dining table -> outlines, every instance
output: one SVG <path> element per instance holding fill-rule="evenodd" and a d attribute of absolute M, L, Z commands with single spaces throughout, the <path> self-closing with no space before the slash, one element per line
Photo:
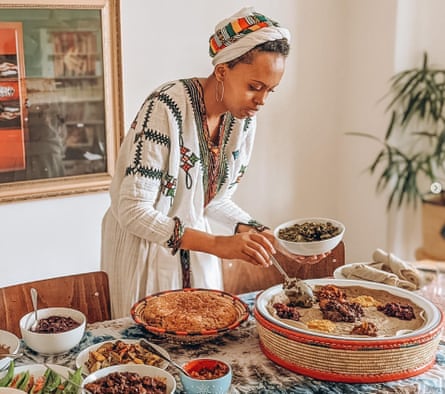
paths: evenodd
<path fill-rule="evenodd" d="M 319 380 L 290 371 L 278 365 L 265 356 L 260 347 L 256 323 L 252 313 L 258 292 L 251 292 L 237 296 L 248 305 L 250 312 L 249 318 L 238 327 L 210 340 L 198 343 L 181 343 L 156 336 L 134 321 L 131 316 L 88 324 L 81 342 L 67 353 L 58 355 L 41 355 L 28 348 L 22 343 L 24 355 L 15 361 L 16 365 L 44 364 L 42 363 L 61 365 L 74 369 L 76 368 L 76 358 L 81 351 L 92 345 L 105 341 L 116 339 L 138 339 L 143 338 L 165 349 L 173 360 L 180 364 L 193 358 L 204 357 L 215 357 L 229 362 L 233 371 L 233 379 L 229 394 L 293 393 L 297 394 L 324 393 L 348 394 L 375 393 L 399 393 L 420 394 L 445 393 L 445 340 L 439 343 L 434 364 L 429 370 L 419 375 L 401 380 L 378 383 L 346 383 Z M 174 376 L 177 383 L 176 393 L 184 393 L 177 370 L 169 365 L 166 369 Z"/>

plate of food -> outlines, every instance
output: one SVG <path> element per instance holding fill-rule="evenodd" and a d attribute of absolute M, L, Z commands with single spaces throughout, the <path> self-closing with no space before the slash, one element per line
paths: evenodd
<path fill-rule="evenodd" d="M 314 279 L 305 281 L 313 288 L 317 301 L 312 308 L 294 308 L 296 319 L 289 312 L 284 315 L 277 304 L 288 306 L 286 298 L 280 285 L 269 288 L 258 296 L 255 307 L 257 312 L 263 317 L 277 325 L 293 331 L 306 332 L 312 335 L 321 336 L 345 340 L 349 338 L 358 341 L 380 341 L 384 338 L 394 340 L 399 337 L 428 334 L 433 329 L 438 328 L 442 320 L 442 315 L 436 306 L 424 297 L 407 290 L 379 283 L 355 280 L 341 279 Z M 377 329 L 377 335 L 370 335 L 350 334 L 361 322 L 365 322 L 370 327 L 374 325 Z M 321 298 L 328 298 L 327 302 L 321 302 Z M 391 311 L 398 316 L 390 316 Z M 327 293 L 327 297 L 320 296 Z"/>
<path fill-rule="evenodd" d="M 420 374 L 433 366 L 444 323 L 444 316 L 440 309 L 426 298 L 404 289 L 379 283 L 358 280 L 327 278 L 329 279 L 313 279 L 304 281 L 313 289 L 315 303 L 309 308 L 303 308 L 293 305 L 281 285 L 274 286 L 260 293 L 256 300 L 254 313 L 262 351 L 271 360 L 288 369 L 317 379 L 351 383 L 381 382 L 406 378 Z"/>
<path fill-rule="evenodd" d="M 13 362 L 9 365 L 8 370 L 0 372 L 0 383 L 3 387 L 14 388 L 23 392 L 36 393 L 44 392 L 49 394 L 58 393 L 77 393 L 78 387 L 82 382 L 82 377 L 80 369 L 74 371 L 68 367 L 57 365 L 31 364 L 29 365 L 15 366 Z"/>
<path fill-rule="evenodd" d="M 76 358 L 76 366 L 81 369 L 84 374 L 88 375 L 100 369 L 111 366 L 126 364 L 140 364 L 151 365 L 163 369 L 167 368 L 168 362 L 146 349 L 140 344 L 140 340 L 124 339 L 116 339 L 102 342 L 92 345 L 81 351 Z M 154 348 L 167 357 L 169 357 L 169 353 L 159 346 L 151 343 Z"/>
<path fill-rule="evenodd" d="M 149 295 L 132 306 L 131 313 L 133 320 L 151 333 L 161 337 L 165 337 L 175 341 L 184 343 L 204 341 L 214 338 L 236 328 L 249 318 L 249 307 L 237 297 L 224 291 L 208 289 L 190 288 L 188 289 L 171 290 Z"/>
<path fill-rule="evenodd" d="M 6 368 L 12 359 L 11 357 L 4 357 L 3 354 L 14 354 L 18 352 L 20 348 L 20 341 L 18 337 L 12 333 L 4 330 L 0 330 L 0 370 Z"/>

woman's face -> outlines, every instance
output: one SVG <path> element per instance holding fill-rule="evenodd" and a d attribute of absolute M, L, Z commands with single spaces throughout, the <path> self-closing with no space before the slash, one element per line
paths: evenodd
<path fill-rule="evenodd" d="M 232 68 L 228 68 L 225 64 L 223 72 L 224 94 L 222 102 L 228 111 L 237 118 L 241 119 L 255 116 L 256 112 L 264 105 L 269 93 L 273 92 L 280 82 L 285 69 L 285 57 L 279 53 L 267 52 L 255 52 L 252 64 L 238 63 Z"/>

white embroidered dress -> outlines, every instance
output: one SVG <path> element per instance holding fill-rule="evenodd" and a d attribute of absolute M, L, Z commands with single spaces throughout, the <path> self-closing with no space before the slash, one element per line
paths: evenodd
<path fill-rule="evenodd" d="M 113 317 L 129 316 L 132 304 L 150 294 L 165 290 L 182 288 L 182 272 L 179 252 L 173 256 L 166 244 L 173 233 L 175 223 L 173 217 L 177 216 L 185 226 L 211 232 L 209 219 L 225 227 L 232 234 L 238 222 L 248 222 L 253 219 L 230 199 L 246 168 L 251 154 L 255 130 L 255 118 L 240 120 L 227 114 L 223 130 L 224 134 L 220 151 L 220 169 L 217 181 L 217 193 L 205 207 L 205 197 L 208 185 L 208 167 L 209 153 L 203 132 L 202 115 L 203 102 L 201 94 L 194 81 L 187 79 L 164 84 L 146 99 L 122 144 L 110 190 L 111 205 L 104 217 L 102 225 L 102 245 L 101 268 L 109 274 Z M 191 280 L 192 287 L 219 289 L 223 287 L 220 259 L 213 255 L 191 251 L 190 256 Z"/>

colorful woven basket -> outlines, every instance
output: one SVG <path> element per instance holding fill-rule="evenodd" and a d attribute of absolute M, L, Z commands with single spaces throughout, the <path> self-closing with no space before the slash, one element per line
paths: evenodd
<path fill-rule="evenodd" d="M 180 343 L 197 343 L 210 340 L 224 334 L 230 330 L 237 328 L 240 324 L 247 320 L 249 316 L 249 309 L 247 305 L 237 297 L 229 293 L 218 290 L 194 288 L 171 290 L 165 291 L 150 295 L 139 301 L 131 307 L 131 315 L 134 321 L 142 326 L 151 333 L 164 338 Z M 183 294 L 187 292 L 198 292 L 209 293 L 220 296 L 222 301 L 233 308 L 236 313 L 236 320 L 228 326 L 204 330 L 197 332 L 180 331 L 176 330 L 167 330 L 148 324 L 144 316 L 144 310 L 147 304 L 156 298 L 173 292 L 179 294 Z"/>
<path fill-rule="evenodd" d="M 280 284 L 261 293 L 257 298 L 254 312 L 262 351 L 269 358 L 276 363 L 292 371 L 321 380 L 352 383 L 375 383 L 408 378 L 424 372 L 434 365 L 436 352 L 441 336 L 444 319 L 443 313 L 433 304 L 424 298 L 407 291 L 380 284 L 371 284 L 373 288 L 381 288 L 409 298 L 423 307 L 427 315 L 426 325 L 410 334 L 383 338 L 347 338 L 310 331 L 279 323 L 269 314 L 264 306 L 271 296 L 282 290 Z M 330 279 L 332 280 L 307 280 L 310 285 L 329 284 L 340 286 L 355 284 L 366 287 L 369 282 L 358 282 Z"/>

